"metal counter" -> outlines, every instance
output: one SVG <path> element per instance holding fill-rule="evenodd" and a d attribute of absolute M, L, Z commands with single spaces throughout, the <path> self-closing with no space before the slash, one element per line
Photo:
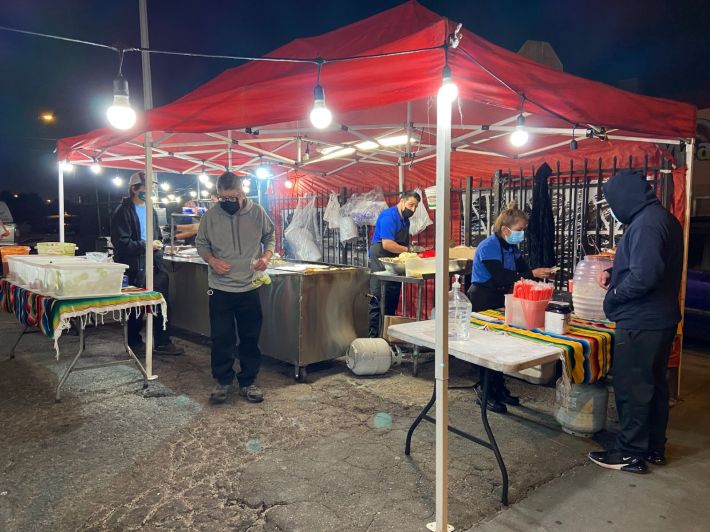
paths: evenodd
<path fill-rule="evenodd" d="M 343 356 L 354 339 L 367 336 L 368 310 L 369 269 L 347 267 L 311 272 L 288 271 L 278 267 L 267 270 L 273 283 L 258 288 L 262 305 L 263 325 L 259 343 L 262 354 L 294 365 L 294 377 L 299 380 L 305 378 L 305 367 L 310 364 Z M 205 336 L 210 336 L 208 301 L 207 266 L 200 258 L 187 259 L 165 256 L 164 261 L 170 277 L 169 323 L 178 328 Z"/>

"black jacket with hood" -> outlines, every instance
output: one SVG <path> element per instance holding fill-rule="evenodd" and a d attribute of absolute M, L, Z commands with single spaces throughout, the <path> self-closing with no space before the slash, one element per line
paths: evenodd
<path fill-rule="evenodd" d="M 136 286 L 145 286 L 145 242 L 141 240 L 140 222 L 131 198 L 124 198 L 122 202 L 114 212 L 111 221 L 111 239 L 114 249 L 114 260 L 118 263 L 129 265 L 128 275 L 130 283 Z M 153 240 L 163 240 L 156 212 L 153 210 Z M 154 272 L 163 271 L 162 258 L 162 253 L 155 251 L 154 256 Z"/>
<path fill-rule="evenodd" d="M 656 330 L 675 327 L 680 321 L 679 295 L 683 261 L 683 237 L 681 225 L 673 215 L 663 207 L 646 179 L 639 172 L 625 171 L 613 177 L 603 185 L 604 193 L 610 208 L 618 220 L 627 226 L 618 246 L 612 270 L 610 285 L 604 301 L 604 310 L 608 319 L 617 323 L 618 327 L 629 329 Z"/>

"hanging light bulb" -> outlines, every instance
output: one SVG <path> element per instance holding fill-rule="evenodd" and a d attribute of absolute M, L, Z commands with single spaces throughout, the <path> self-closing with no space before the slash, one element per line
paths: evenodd
<path fill-rule="evenodd" d="M 173 201 L 174 201 L 176 197 L 175 196 L 174 194 L 168 194 L 167 196 L 168 200 Z"/>
<path fill-rule="evenodd" d="M 207 180 L 203 183 L 207 190 L 211 190 L 212 189 L 214 185 L 211 181 Z"/>
<path fill-rule="evenodd" d="M 126 130 L 132 128 L 136 122 L 136 112 L 130 107 L 128 83 L 119 71 L 118 76 L 114 79 L 113 86 L 113 104 L 107 109 L 107 118 L 112 127 L 122 130 Z"/>
<path fill-rule="evenodd" d="M 170 184 L 168 182 L 164 182 L 160 184 L 160 188 L 164 191 L 169 191 L 171 188 Z"/>
<path fill-rule="evenodd" d="M 314 87 L 314 105 L 310 115 L 310 120 L 313 126 L 319 129 L 325 129 L 332 123 L 332 112 L 326 107 L 323 87 L 319 84 Z"/>
<path fill-rule="evenodd" d="M 269 166 L 265 164 L 262 164 L 256 168 L 256 177 L 263 180 L 268 179 L 273 175 Z"/>
<path fill-rule="evenodd" d="M 458 96 L 458 89 L 457 85 L 453 82 L 451 70 L 448 64 L 444 66 L 442 74 L 442 84 L 438 92 L 438 97 L 443 99 L 446 101 L 453 102 Z"/>
<path fill-rule="evenodd" d="M 117 188 L 122 186 L 123 184 L 123 179 L 119 176 L 117 176 L 112 179 L 113 184 L 117 187 Z"/>
<path fill-rule="evenodd" d="M 573 138 L 571 142 L 570 143 L 570 150 L 573 151 L 577 150 L 578 148 L 578 144 L 575 137 L 576 125 L 575 126 L 573 129 Z"/>
<path fill-rule="evenodd" d="M 310 144 L 307 144 L 305 152 L 303 156 L 303 161 L 309 161 L 310 157 L 310 153 L 309 148 Z"/>
<path fill-rule="evenodd" d="M 190 197 L 193 198 L 197 198 L 197 192 L 193 190 L 192 189 L 189 193 Z"/>
<path fill-rule="evenodd" d="M 96 160 L 90 167 L 91 172 L 95 175 L 99 175 L 102 171 L 102 167 Z"/>
<path fill-rule="evenodd" d="M 198 179 L 199 177 L 200 182 L 205 183 L 209 180 L 208 176 L 204 170 L 203 168 L 203 171 L 199 174 Z"/>
<path fill-rule="evenodd" d="M 165 197 L 160 200 L 160 202 L 165 205 L 166 205 L 170 202 L 169 198 L 165 198 Z"/>
<path fill-rule="evenodd" d="M 65 160 L 58 162 L 58 164 L 60 169 L 64 172 L 73 172 L 74 168 L 74 167 L 69 161 Z"/>
<path fill-rule="evenodd" d="M 284 183 L 284 187 L 288 190 L 289 190 L 293 189 L 294 185 L 292 181 L 289 179 L 287 179 Z"/>
<path fill-rule="evenodd" d="M 512 145 L 516 147 L 520 147 L 524 145 L 528 142 L 529 138 L 529 134 L 525 128 L 525 120 L 524 115 L 520 114 L 517 119 L 517 124 L 514 131 L 510 134 L 510 141 Z"/>
<path fill-rule="evenodd" d="M 210 193 L 206 190 L 202 190 L 201 192 L 201 196 L 204 198 L 205 198 L 209 197 Z"/>

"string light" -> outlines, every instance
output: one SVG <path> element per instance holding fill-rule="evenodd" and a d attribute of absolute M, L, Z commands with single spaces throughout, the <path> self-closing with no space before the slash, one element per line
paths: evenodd
<path fill-rule="evenodd" d="M 325 129 L 332 123 L 332 113 L 326 106 L 325 101 L 324 90 L 320 83 L 320 79 L 321 63 L 318 63 L 317 83 L 314 89 L 314 105 L 310 115 L 310 120 L 313 126 L 319 129 Z"/>
<path fill-rule="evenodd" d="M 524 145 L 528 142 L 529 138 L 529 134 L 525 127 L 525 119 L 522 113 L 517 117 L 517 123 L 515 129 L 510 136 L 510 141 L 512 145 L 516 147 L 520 147 Z"/>
<path fill-rule="evenodd" d="M 450 67 L 446 64 L 443 69 L 442 74 L 442 84 L 438 92 L 438 97 L 444 99 L 445 101 L 452 102 L 458 97 L 458 87 L 453 81 Z"/>
<path fill-rule="evenodd" d="M 132 128 L 136 122 L 136 112 L 131 108 L 129 98 L 129 89 L 127 80 L 122 76 L 122 68 L 124 52 L 120 50 L 119 55 L 119 65 L 117 77 L 113 80 L 113 104 L 107 109 L 107 118 L 112 127 L 121 130 L 126 130 Z"/>

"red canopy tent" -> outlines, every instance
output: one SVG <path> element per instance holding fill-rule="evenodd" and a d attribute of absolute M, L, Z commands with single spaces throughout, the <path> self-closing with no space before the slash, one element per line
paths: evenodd
<path fill-rule="evenodd" d="M 264 57 L 325 60 L 320 78 L 329 108 L 334 112 L 334 124 L 326 130 L 317 130 L 306 120 L 312 106 L 317 67 L 315 63 L 251 62 L 231 69 L 173 103 L 149 111 L 128 133 L 106 128 L 58 141 L 58 158 L 79 164 L 99 163 L 111 167 L 135 169 L 144 167 L 143 132 L 153 132 L 153 158 L 156 171 L 183 173 L 221 173 L 227 167 L 240 172 L 266 161 L 273 165 L 278 177 L 293 173 L 304 178 L 302 187 L 328 189 L 344 184 L 372 185 L 396 181 L 402 166 L 406 185 L 427 185 L 433 182 L 436 111 L 433 103 L 445 61 L 443 46 L 456 24 L 412 1 L 379 14 L 320 36 L 295 40 Z M 449 61 L 460 95 L 452 126 L 452 176 L 488 176 L 512 160 L 532 162 L 562 158 L 566 160 L 615 155 L 657 158 L 658 150 L 653 143 L 678 143 L 694 136 L 696 109 L 688 104 L 637 95 L 551 69 L 489 43 L 464 29 L 459 47 L 448 51 Z M 512 148 L 507 137 L 522 112 L 532 139 L 524 148 Z M 398 136 L 411 142 L 385 146 L 367 141 Z M 380 57 L 352 58 L 415 50 L 423 51 Z M 580 150 L 571 153 L 568 142 L 575 137 Z M 585 137 L 591 128 L 607 140 Z"/>

